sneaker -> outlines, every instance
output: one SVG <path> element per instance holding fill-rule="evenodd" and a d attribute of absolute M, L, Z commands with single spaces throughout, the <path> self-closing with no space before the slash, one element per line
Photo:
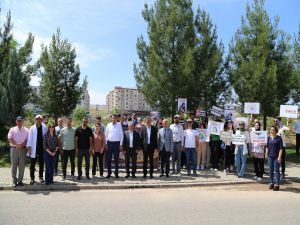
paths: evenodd
<path fill-rule="evenodd" d="M 262 178 L 260 177 L 258 177 L 257 180 L 257 182 L 262 182 Z"/>
<path fill-rule="evenodd" d="M 204 170 L 204 166 L 202 164 L 201 166 L 201 170 Z"/>
<path fill-rule="evenodd" d="M 279 191 L 279 186 L 275 185 L 273 191 Z"/>
<path fill-rule="evenodd" d="M 255 176 L 254 175 L 253 180 L 257 180 L 257 178 L 259 177 Z"/>
<path fill-rule="evenodd" d="M 274 189 L 274 184 L 270 184 L 269 187 L 269 189 Z"/>
<path fill-rule="evenodd" d="M 214 172 L 218 172 L 218 168 L 217 170 L 215 167 Z"/>
<path fill-rule="evenodd" d="M 233 171 L 234 170 L 233 166 L 230 166 L 230 171 Z"/>
<path fill-rule="evenodd" d="M 12 187 L 17 187 L 17 185 L 18 187 L 17 182 L 13 182 L 12 185 Z"/>

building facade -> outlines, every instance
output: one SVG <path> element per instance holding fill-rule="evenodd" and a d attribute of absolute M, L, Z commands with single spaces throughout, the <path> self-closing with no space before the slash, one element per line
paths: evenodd
<path fill-rule="evenodd" d="M 151 111 L 152 110 L 145 100 L 145 99 L 142 93 L 137 90 L 139 89 L 133 88 L 132 88 L 115 87 L 106 97 L 106 102 L 108 113 L 110 113 L 114 110 L 117 110 L 122 112 L 123 113 L 140 112 L 144 112 L 146 113 Z"/>

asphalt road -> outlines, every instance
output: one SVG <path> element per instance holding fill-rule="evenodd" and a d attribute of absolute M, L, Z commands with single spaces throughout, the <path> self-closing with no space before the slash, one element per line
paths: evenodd
<path fill-rule="evenodd" d="M 57 224 L 80 225 L 91 225 L 95 224 L 112 225 L 174 225 L 178 224 L 187 225 L 208 225 L 212 224 L 231 225 L 235 224 L 244 225 L 274 225 L 279 224 L 300 225 L 300 192 L 299 185 L 295 185 L 282 191 L 276 192 L 268 190 L 266 185 L 253 184 L 251 185 L 206 187 L 200 188 L 164 189 L 107 190 L 100 190 L 73 192 L 27 192 L 0 191 L 0 225 L 12 224 L 29 225 L 53 225 Z"/>

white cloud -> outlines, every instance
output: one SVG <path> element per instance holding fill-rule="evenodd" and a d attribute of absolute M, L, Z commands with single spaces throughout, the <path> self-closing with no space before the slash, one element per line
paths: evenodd
<path fill-rule="evenodd" d="M 90 104 L 105 105 L 106 103 L 106 97 L 107 93 L 103 93 L 96 91 L 92 89 L 89 89 L 90 100 Z"/>
<path fill-rule="evenodd" d="M 112 51 L 109 49 L 105 48 L 101 49 L 101 48 L 96 49 L 98 48 L 93 49 L 93 48 L 81 43 L 76 42 L 72 44 L 75 47 L 77 56 L 77 63 L 79 63 L 80 67 L 87 67 L 96 61 L 107 59 L 112 57 L 113 55 Z"/>

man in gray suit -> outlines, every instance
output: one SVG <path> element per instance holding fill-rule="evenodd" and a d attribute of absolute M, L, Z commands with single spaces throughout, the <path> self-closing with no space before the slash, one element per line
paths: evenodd
<path fill-rule="evenodd" d="M 164 176 L 164 168 L 166 165 L 166 177 L 169 177 L 170 163 L 170 156 L 173 150 L 173 134 L 171 129 L 169 127 L 168 129 L 168 124 L 167 120 L 163 120 L 162 123 L 162 125 L 163 127 L 159 129 L 158 136 L 158 144 L 160 152 L 161 166 L 161 172 L 160 177 Z"/>

